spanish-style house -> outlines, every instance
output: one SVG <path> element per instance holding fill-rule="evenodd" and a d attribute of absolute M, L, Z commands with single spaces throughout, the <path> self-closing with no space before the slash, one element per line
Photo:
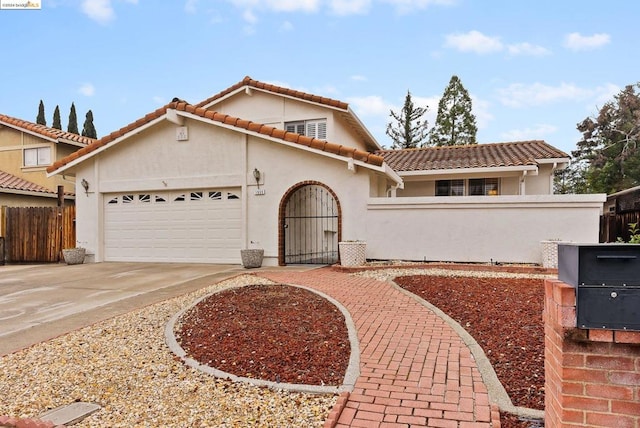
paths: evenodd
<path fill-rule="evenodd" d="M 56 206 L 58 197 L 58 186 L 63 186 L 64 199 L 69 203 L 73 203 L 75 190 L 75 183 L 62 175 L 48 176 L 45 170 L 57 160 L 59 160 L 96 140 L 5 115 L 0 113 L 0 205 L 13 207 L 36 206 Z"/>
<path fill-rule="evenodd" d="M 195 105 L 178 99 L 58 161 L 48 168 L 49 175 L 62 174 L 86 181 L 88 190 L 77 195 L 77 236 L 90 253 L 89 261 L 133 261 L 239 263 L 241 248 L 263 247 L 266 265 L 305 263 L 334 263 L 338 258 L 338 241 L 365 240 L 369 259 L 439 260 L 479 262 L 498 261 L 540 263 L 540 241 L 551 238 L 597 242 L 598 220 L 604 198 L 597 195 L 552 196 L 552 170 L 565 167 L 569 156 L 541 141 L 398 151 L 384 150 L 346 103 L 246 78 L 225 90 Z"/>

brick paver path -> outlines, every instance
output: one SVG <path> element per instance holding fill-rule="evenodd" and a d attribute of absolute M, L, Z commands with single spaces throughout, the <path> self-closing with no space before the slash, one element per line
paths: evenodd
<path fill-rule="evenodd" d="M 357 328 L 360 350 L 360 375 L 339 416 L 336 421 L 327 421 L 329 426 L 344 427 L 499 427 L 497 411 L 492 412 L 487 391 L 470 351 L 460 338 L 444 321 L 418 302 L 384 282 L 333 271 L 329 267 L 301 273 L 289 271 L 261 273 L 260 275 L 277 282 L 302 285 L 316 289 L 334 298 L 348 309 Z"/>

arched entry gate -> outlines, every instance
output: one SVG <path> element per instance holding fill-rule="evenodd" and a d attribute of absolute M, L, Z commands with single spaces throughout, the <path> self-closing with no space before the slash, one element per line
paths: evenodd
<path fill-rule="evenodd" d="M 284 264 L 332 264 L 338 262 L 338 241 L 340 237 L 340 206 L 333 192 L 320 183 L 313 183 L 294 186 L 283 199 L 283 208 L 281 212 L 281 257 Z"/>

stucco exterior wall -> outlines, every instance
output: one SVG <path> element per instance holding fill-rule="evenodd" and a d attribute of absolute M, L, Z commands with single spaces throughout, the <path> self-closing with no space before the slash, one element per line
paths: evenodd
<path fill-rule="evenodd" d="M 396 259 L 430 261 L 485 262 L 542 263 L 541 241 L 552 239 L 597 244 L 599 232 L 599 217 L 606 194 L 591 195 L 502 196 L 490 197 L 369 198 L 366 219 L 367 257 L 375 259 Z"/>
<path fill-rule="evenodd" d="M 305 181 L 319 181 L 336 193 L 343 212 L 343 230 L 348 239 L 364 239 L 366 227 L 362 221 L 367 212 L 366 202 L 371 174 L 367 169 L 356 166 L 354 171 L 348 170 L 348 163 L 343 160 L 233 131 L 188 119 L 185 123 L 189 130 L 189 142 L 176 142 L 174 124 L 162 122 L 86 161 L 76 168 L 77 180 L 85 179 L 91 184 L 89 193 L 79 192 L 77 199 L 77 237 L 79 244 L 87 248 L 88 261 L 103 261 L 103 232 L 104 226 L 103 209 L 108 193 L 138 190 L 169 190 L 226 187 L 238 187 L 242 189 L 244 230 L 241 237 L 245 248 L 262 247 L 265 251 L 264 265 L 278 265 L 278 210 L 283 196 L 292 186 Z M 265 193 L 256 195 L 257 186 L 253 177 L 254 167 L 261 172 L 260 188 Z"/>
<path fill-rule="evenodd" d="M 364 168 L 356 166 L 354 171 L 348 170 L 348 163 L 341 159 L 329 158 L 325 156 L 253 137 L 249 137 L 247 168 L 247 216 L 248 222 L 246 244 L 250 248 L 252 240 L 265 250 L 265 265 L 276 265 L 278 254 L 278 209 L 285 193 L 292 187 L 302 182 L 313 181 L 321 183 L 335 192 L 342 211 L 342 239 L 365 239 L 365 226 L 362 220 L 367 211 L 366 202 L 369 187 L 370 173 Z M 260 188 L 265 191 L 265 195 L 255 195 L 257 188 L 251 174 L 255 167 L 259 170 L 263 178 Z"/>
<path fill-rule="evenodd" d="M 553 194 L 553 189 L 552 164 L 543 164 L 539 166 L 538 175 L 529 175 L 525 176 L 525 191 L 527 195 L 534 195 Z"/>

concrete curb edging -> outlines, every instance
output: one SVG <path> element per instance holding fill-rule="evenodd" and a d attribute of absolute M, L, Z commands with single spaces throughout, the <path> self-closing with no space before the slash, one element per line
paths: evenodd
<path fill-rule="evenodd" d="M 522 407 L 514 406 L 504 387 L 499 380 L 496 373 L 482 348 L 472 336 L 457 322 L 437 307 L 420 297 L 404 289 L 397 284 L 393 280 L 389 280 L 392 286 L 396 289 L 415 300 L 432 311 L 452 328 L 469 348 L 477 364 L 484 383 L 487 387 L 490 399 L 502 411 L 516 415 L 539 419 L 544 419 L 544 411 Z"/>
<path fill-rule="evenodd" d="M 339 386 L 324 386 L 286 383 L 280 383 L 238 376 L 208 366 L 188 357 L 186 352 L 178 343 L 175 337 L 174 330 L 176 322 L 189 310 L 208 297 L 229 289 L 243 287 L 242 285 L 222 288 L 195 300 L 193 303 L 171 317 L 165 327 L 165 341 L 170 350 L 183 361 L 186 365 L 221 379 L 226 379 L 236 382 L 242 382 L 261 387 L 266 387 L 276 390 L 320 394 L 339 394 L 345 392 L 351 392 L 360 373 L 359 345 L 355 325 L 348 311 L 338 301 L 323 293 L 308 287 L 292 284 L 283 284 L 304 289 L 314 293 L 326 299 L 339 309 L 345 318 L 350 344 L 350 356 L 343 384 Z"/>

